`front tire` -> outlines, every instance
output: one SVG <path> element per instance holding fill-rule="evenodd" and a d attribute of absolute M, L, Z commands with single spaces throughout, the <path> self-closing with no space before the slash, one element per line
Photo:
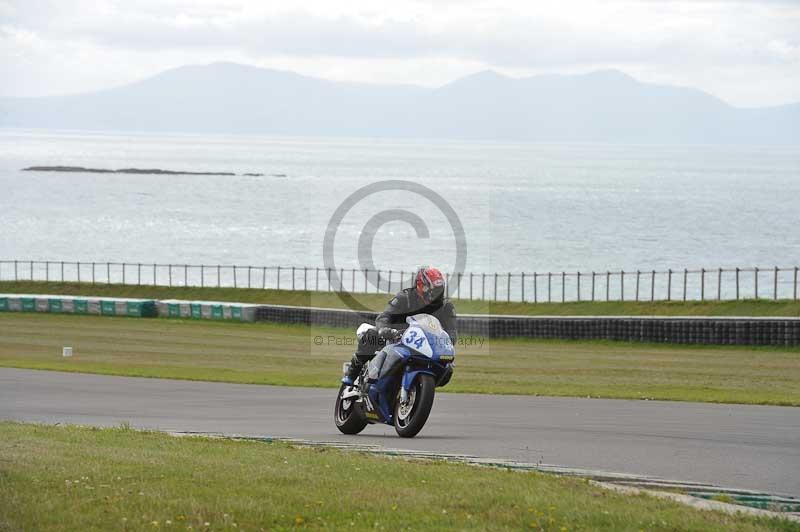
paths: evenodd
<path fill-rule="evenodd" d="M 394 415 L 394 423 L 397 434 L 401 437 L 410 438 L 416 436 L 424 426 L 431 412 L 435 393 L 435 382 L 432 376 L 427 374 L 419 374 L 414 383 L 409 393 L 409 399 L 407 405 L 401 405 L 399 398 L 396 403 Z"/>
<path fill-rule="evenodd" d="M 350 435 L 358 434 L 365 428 L 368 423 L 366 417 L 361 408 L 354 400 L 350 399 L 343 401 L 341 397 L 344 390 L 349 386 L 342 384 L 339 389 L 335 403 L 334 412 L 334 420 L 337 427 L 342 433 Z"/>

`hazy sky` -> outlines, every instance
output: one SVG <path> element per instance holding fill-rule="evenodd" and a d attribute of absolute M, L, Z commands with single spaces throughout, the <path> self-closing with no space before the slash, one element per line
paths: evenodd
<path fill-rule="evenodd" d="M 618 68 L 642 80 L 699 87 L 737 106 L 758 106 L 800 101 L 800 1 L 562 1 L 549 3 L 534 1 L 429 1 L 337 0 L 272 2 L 255 0 L 0 0 L 0 96 L 43 95 L 87 91 L 127 83 L 175 66 L 224 60 L 284 69 L 331 79 L 391 83 L 411 83 L 435 86 L 488 67 L 515 76 L 547 72 L 582 72 L 600 68 Z"/>

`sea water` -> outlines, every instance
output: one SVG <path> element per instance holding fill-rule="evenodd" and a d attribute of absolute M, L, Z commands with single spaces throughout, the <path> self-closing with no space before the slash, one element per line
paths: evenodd
<path fill-rule="evenodd" d="M 571 271 L 793 266 L 800 263 L 800 150 L 789 147 L 607 145 L 328 138 L 278 138 L 0 130 L 0 259 L 109 261 L 323 267 L 323 242 L 327 232 L 333 243 L 331 261 L 341 268 L 365 267 L 365 260 L 382 269 L 407 270 L 425 262 L 451 269 L 457 261 L 456 228 L 462 227 L 467 272 Z M 237 176 L 185 176 L 22 172 L 31 165 L 69 165 L 100 168 L 159 168 L 173 170 L 236 172 Z M 366 185 L 400 179 L 425 186 L 422 192 L 391 188 L 369 195 L 348 208 L 336 228 L 329 225 L 333 215 L 347 198 Z M 374 238 L 359 260 L 359 238 L 373 216 Z M 397 211 L 411 212 L 427 227 L 421 236 Z M 433 196 L 441 196 L 455 213 L 448 216 Z"/>

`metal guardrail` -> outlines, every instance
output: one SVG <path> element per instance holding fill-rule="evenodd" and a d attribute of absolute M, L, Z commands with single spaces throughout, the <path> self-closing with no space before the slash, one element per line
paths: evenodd
<path fill-rule="evenodd" d="M 527 272 L 446 274 L 452 297 L 473 300 L 518 302 L 635 301 L 690 301 L 756 299 L 798 299 L 799 267 L 769 267 L 692 269 L 591 271 L 587 272 Z M 390 270 L 339 269 L 336 273 L 324 268 L 301 266 L 251 266 L 31 260 L 0 260 L 0 281 L 44 281 L 134 285 L 214 287 L 318 291 L 346 291 L 354 293 L 393 293 L 413 283 L 413 272 Z"/>

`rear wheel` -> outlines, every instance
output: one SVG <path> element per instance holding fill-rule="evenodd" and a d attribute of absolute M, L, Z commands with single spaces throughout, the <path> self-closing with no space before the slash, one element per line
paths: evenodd
<path fill-rule="evenodd" d="M 405 404 L 401 404 L 399 397 L 396 403 L 394 417 L 394 423 L 397 434 L 402 437 L 413 437 L 418 434 L 425 424 L 430 414 L 433 404 L 435 389 L 435 381 L 431 375 L 419 374 L 409 392 L 408 400 Z"/>
<path fill-rule="evenodd" d="M 358 434 L 365 428 L 368 423 L 366 417 L 361 408 L 353 398 L 342 400 L 342 394 L 349 386 L 342 384 L 339 389 L 335 403 L 334 414 L 334 420 L 337 427 L 343 434 Z"/>

